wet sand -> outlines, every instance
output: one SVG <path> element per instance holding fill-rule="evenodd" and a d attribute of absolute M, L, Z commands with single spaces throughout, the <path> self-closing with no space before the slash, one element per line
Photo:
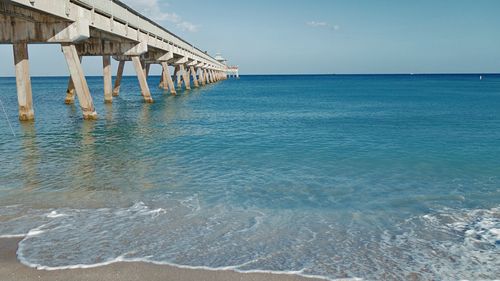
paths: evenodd
<path fill-rule="evenodd" d="M 125 281 L 286 281 L 318 281 L 323 279 L 305 278 L 300 276 L 262 273 L 240 273 L 232 271 L 216 271 L 192 269 L 184 269 L 171 266 L 150 264 L 146 263 L 116 263 L 111 265 L 89 269 L 79 269 L 48 271 L 38 270 L 25 266 L 18 261 L 16 256 L 17 246 L 21 239 L 16 238 L 10 239 L 0 239 L 0 280 L 5 281 L 66 281 L 70 280 L 75 281 L 110 281 L 114 280 Z"/>

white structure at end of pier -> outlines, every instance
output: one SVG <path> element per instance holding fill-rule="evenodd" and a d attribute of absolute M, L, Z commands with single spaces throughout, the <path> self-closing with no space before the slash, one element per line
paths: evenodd
<path fill-rule="evenodd" d="M 232 77 L 239 78 L 239 67 L 237 66 L 228 66 L 227 61 L 228 60 L 223 57 L 222 57 L 220 53 L 217 53 L 215 57 L 216 60 L 226 66 L 226 74 L 228 78 Z"/>

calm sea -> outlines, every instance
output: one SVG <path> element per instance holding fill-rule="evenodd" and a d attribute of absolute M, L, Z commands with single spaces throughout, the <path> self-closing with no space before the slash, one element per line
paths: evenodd
<path fill-rule="evenodd" d="M 160 77 L 150 77 L 155 104 L 143 104 L 136 77 L 125 77 L 121 94 L 112 105 L 103 105 L 102 78 L 88 78 L 100 119 L 95 122 L 83 122 L 79 107 L 64 105 L 67 78 L 33 78 L 36 123 L 18 123 L 15 79 L 0 78 L 0 99 L 12 124 L 14 136 L 0 107 L 0 237 L 28 235 L 20 244 L 18 257 L 24 264 L 44 269 L 93 266 L 122 260 L 145 261 L 194 267 L 227 268 L 243 271 L 264 270 L 322 276 L 329 278 L 362 278 L 366 280 L 484 280 L 500 278 L 500 75 L 485 75 L 481 81 L 478 75 L 430 75 L 338 76 L 246 76 L 212 85 L 173 97 L 156 88 Z"/>

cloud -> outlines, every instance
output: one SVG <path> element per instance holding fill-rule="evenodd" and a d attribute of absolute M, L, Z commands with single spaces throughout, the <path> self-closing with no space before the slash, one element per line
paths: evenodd
<path fill-rule="evenodd" d="M 182 30 L 190 32 L 197 32 L 198 30 L 198 26 L 186 21 L 183 21 L 177 24 L 177 26 Z"/>
<path fill-rule="evenodd" d="M 313 28 L 324 28 L 336 31 L 341 29 L 339 25 L 332 25 L 326 22 L 322 21 L 308 21 L 310 22 L 306 22 L 306 25 Z"/>
<path fill-rule="evenodd" d="M 192 23 L 188 21 L 183 20 L 183 18 L 177 14 L 173 12 L 166 12 L 162 9 L 169 4 L 163 3 L 161 5 L 159 0 L 121 0 L 126 4 L 152 20 L 159 21 L 166 21 L 172 23 L 179 29 L 183 31 L 192 32 L 196 32 L 199 30 L 199 26 Z"/>
<path fill-rule="evenodd" d="M 327 27 L 328 25 L 329 24 L 325 22 L 309 21 L 311 22 L 307 22 L 306 24 L 311 27 Z"/>

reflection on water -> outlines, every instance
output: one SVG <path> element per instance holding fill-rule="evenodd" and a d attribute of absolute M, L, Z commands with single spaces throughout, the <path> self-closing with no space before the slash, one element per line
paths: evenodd
<path fill-rule="evenodd" d="M 105 106 L 105 120 L 108 122 L 112 122 L 113 118 L 113 105 L 110 103 L 105 103 L 104 108 Z M 115 97 L 114 99 L 116 99 Z"/>
<path fill-rule="evenodd" d="M 82 122 L 80 132 L 80 144 L 79 149 L 76 150 L 75 159 L 76 165 L 72 165 L 73 171 L 64 172 L 75 181 L 72 185 L 77 184 L 82 188 L 90 191 L 100 188 L 94 184 L 98 181 L 96 177 L 97 176 L 96 169 L 99 169 L 99 166 L 96 148 L 96 138 L 94 137 L 96 124 L 92 121 L 88 122 Z"/>
<path fill-rule="evenodd" d="M 63 105 L 66 78 L 37 78 L 33 80 L 36 123 L 17 123 L 18 138 L 6 133 L 0 134 L 0 235 L 27 233 L 34 228 L 42 232 L 24 240 L 19 254 L 25 264 L 55 267 L 109 261 L 121 257 L 194 266 L 231 267 L 243 270 L 301 271 L 333 278 L 360 277 L 370 280 L 418 280 L 491 279 L 498 275 L 499 230 L 500 142 L 500 77 L 492 77 L 480 83 L 468 76 L 407 77 L 403 76 L 308 76 L 276 77 L 258 76 L 232 80 L 173 96 L 153 88 L 154 105 L 143 103 L 135 77 L 124 78 L 121 95 L 115 98 L 112 105 L 96 102 L 99 121 L 82 121 L 78 105 Z M 15 92 L 15 80 L 0 78 L 0 94 L 12 119 L 17 117 L 16 96 L 5 94 Z M 92 93 L 102 93 L 102 80 L 89 77 Z M 0 122 L 0 132 L 9 132 L 6 122 Z"/>
<path fill-rule="evenodd" d="M 25 182 L 23 189 L 23 192 L 29 192 L 33 190 L 37 190 L 40 186 L 41 178 L 39 172 L 39 166 L 41 159 L 38 148 L 37 143 L 35 127 L 34 122 L 21 122 L 20 125 L 22 132 L 22 147 L 23 157 L 22 166 L 24 175 L 23 179 Z"/>
<path fill-rule="evenodd" d="M 144 103 L 142 106 L 142 110 L 140 111 L 140 115 L 138 121 L 138 125 L 139 127 L 146 126 L 145 124 L 149 123 L 150 119 L 150 114 L 151 106 L 153 106 L 149 103 Z"/>

